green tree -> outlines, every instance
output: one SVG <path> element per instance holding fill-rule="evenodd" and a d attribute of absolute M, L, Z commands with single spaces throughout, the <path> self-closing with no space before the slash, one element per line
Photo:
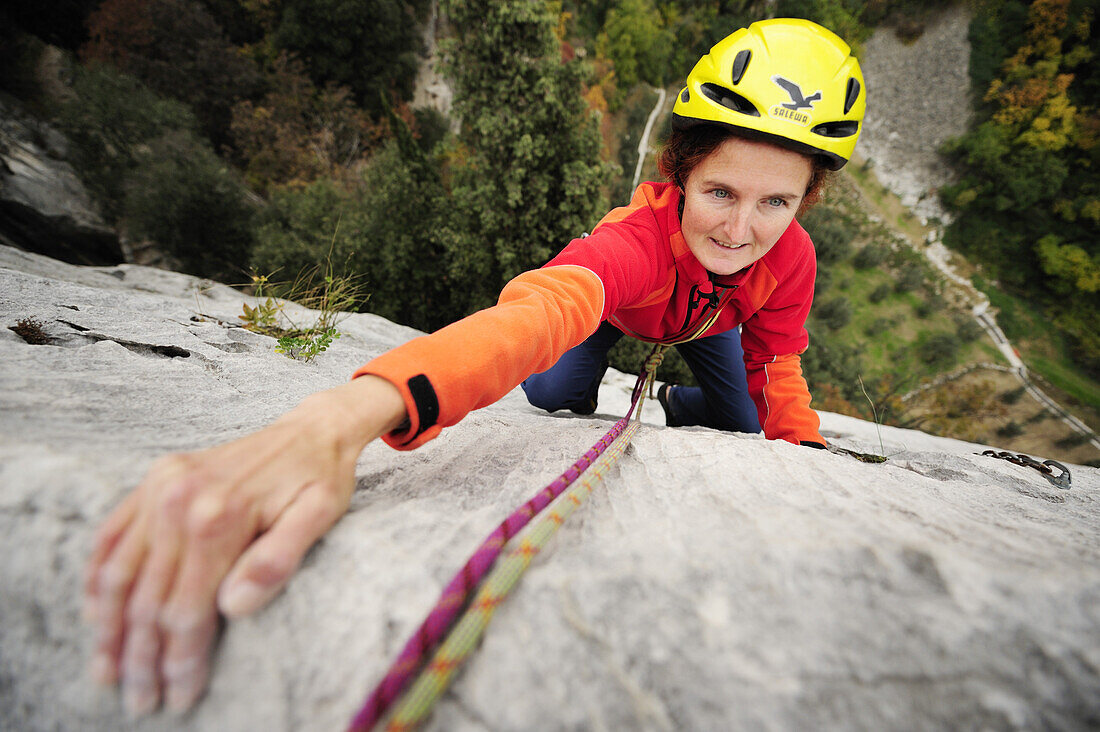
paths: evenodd
<path fill-rule="evenodd" d="M 872 29 L 863 24 L 861 17 L 867 5 L 863 0 L 778 0 L 775 9 L 775 17 L 785 17 L 804 18 L 820 24 L 837 34 L 848 43 L 856 48 L 869 37 Z"/>
<path fill-rule="evenodd" d="M 446 69 L 455 87 L 455 109 L 463 125 L 459 140 L 451 151 L 455 233 L 449 242 L 452 280 L 463 283 L 466 310 L 493 304 L 501 287 L 519 272 L 542 265 L 568 242 L 590 228 L 607 207 L 600 190 L 611 168 L 600 160 L 600 139 L 595 121 L 580 93 L 585 69 L 577 62 L 562 63 L 554 29 L 558 18 L 545 3 L 522 0 L 495 0 L 487 3 L 470 0 L 445 0 L 440 7 L 463 33 L 448 44 Z"/>
<path fill-rule="evenodd" d="M 382 133 L 381 127 L 369 120 L 366 113 L 354 104 L 347 89 L 331 84 L 319 90 L 308 77 L 300 60 L 288 58 L 284 51 L 273 61 L 267 73 L 268 90 L 261 100 L 243 100 L 235 105 L 232 112 L 231 132 L 235 158 L 244 171 L 248 184 L 263 195 L 274 187 L 286 185 L 302 185 L 320 177 L 346 175 L 377 145 Z"/>
<path fill-rule="evenodd" d="M 108 66 L 95 66 L 87 69 L 78 66 L 74 71 L 73 95 L 62 107 L 59 117 L 59 125 L 72 144 L 70 160 L 86 185 L 101 204 L 108 219 L 115 219 L 120 215 L 126 182 L 141 163 L 141 152 L 149 143 L 167 133 L 178 132 L 194 133 L 197 127 L 194 117 L 184 104 L 158 96 L 132 77 L 120 73 Z"/>
<path fill-rule="evenodd" d="M 354 260 L 354 253 L 364 238 L 365 219 L 364 208 L 355 193 L 327 178 L 320 178 L 299 189 L 282 189 L 274 192 L 269 203 L 257 216 L 254 234 L 255 243 L 250 260 L 252 270 L 258 275 L 268 277 L 274 282 L 292 282 L 301 274 L 331 260 L 337 275 L 345 275 L 361 270 Z"/>
<path fill-rule="evenodd" d="M 653 86 L 663 86 L 669 74 L 669 61 L 674 50 L 675 38 L 671 30 L 665 27 L 665 19 L 651 0 L 621 0 L 618 5 L 609 11 L 597 44 L 598 52 L 612 60 L 620 86 L 628 88 L 642 81 Z"/>
<path fill-rule="evenodd" d="M 228 282 L 239 281 L 245 270 L 252 241 L 250 226 L 252 210 L 243 188 L 232 171 L 199 139 L 185 132 L 175 131 L 154 140 L 138 158 L 139 164 L 127 179 L 124 212 L 125 226 L 132 238 L 146 238 L 155 241 L 180 261 L 183 271 Z"/>
<path fill-rule="evenodd" d="M 437 162 L 424 155 L 410 138 L 405 145 L 399 140 L 389 140 L 372 160 L 365 174 L 367 185 L 364 206 L 369 215 L 363 247 L 358 251 L 357 264 L 372 295 L 369 305 L 372 312 L 425 331 L 434 331 L 465 313 L 456 309 L 455 301 L 461 306 L 468 283 L 455 280 L 450 271 L 451 242 L 455 235 L 450 214 L 451 208 Z"/>
<path fill-rule="evenodd" d="M 207 136 L 218 146 L 227 141 L 232 106 L 239 99 L 259 91 L 260 76 L 256 65 L 235 49 L 211 15 L 196 0 L 106 0 L 88 19 L 90 40 L 80 52 L 84 59 L 106 62 L 135 77 L 161 96 L 177 99 L 189 105 Z"/>
<path fill-rule="evenodd" d="M 1100 93 L 1092 61 L 1100 50 L 1100 35 L 1096 27 L 1093 7 L 1069 0 L 1032 0 L 1023 17 L 1018 0 L 991 0 L 983 5 L 974 22 L 996 38 L 1015 39 L 1019 46 L 1007 49 L 996 73 L 984 91 L 984 105 L 972 130 L 944 147 L 962 175 L 957 183 L 943 188 L 944 200 L 956 210 L 956 217 L 944 236 L 946 243 L 984 261 L 1003 286 L 1044 308 L 1049 319 L 1071 336 L 1079 363 L 1100 374 L 1100 358 L 1094 324 L 1100 317 L 1100 297 L 1095 288 L 1097 263 L 1100 259 Z M 985 80 L 997 54 L 983 45 L 980 60 L 971 68 L 976 83 Z"/>
<path fill-rule="evenodd" d="M 392 112 L 388 115 L 395 135 L 380 148 L 365 169 L 359 185 L 349 186 L 323 177 L 300 189 L 278 190 L 260 220 L 252 265 L 257 274 L 274 275 L 275 280 L 293 280 L 300 273 L 330 260 L 339 274 L 355 276 L 371 294 L 366 307 L 385 318 L 430 332 L 463 315 L 452 305 L 456 295 L 467 289 L 449 278 L 450 248 L 445 244 L 453 234 L 452 208 L 441 175 L 441 164 L 423 151 L 405 123 Z"/>
<path fill-rule="evenodd" d="M 363 106 L 376 115 L 383 113 L 378 103 L 381 94 L 395 94 L 404 101 L 410 99 L 418 66 L 421 22 L 428 7 L 426 0 L 275 0 L 277 19 L 270 38 L 275 48 L 296 54 L 305 61 L 314 83 L 321 88 L 331 82 L 350 88 Z"/>

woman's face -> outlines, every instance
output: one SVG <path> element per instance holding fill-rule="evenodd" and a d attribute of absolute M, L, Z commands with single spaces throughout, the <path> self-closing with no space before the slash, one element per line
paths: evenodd
<path fill-rule="evenodd" d="M 684 205 L 681 228 L 689 249 L 707 270 L 719 275 L 728 275 L 740 271 L 765 255 L 774 245 L 792 221 L 810 182 L 813 167 L 809 157 L 774 145 L 731 137 L 692 170 L 684 187 Z"/>

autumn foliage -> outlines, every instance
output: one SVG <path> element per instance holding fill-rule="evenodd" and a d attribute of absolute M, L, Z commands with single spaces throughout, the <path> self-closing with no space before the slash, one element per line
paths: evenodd
<path fill-rule="evenodd" d="M 993 271 L 1000 283 L 1045 309 L 1050 320 L 1069 336 L 1077 360 L 1086 368 L 1100 375 L 1100 341 L 1095 324 L 1100 320 L 1100 126 L 1100 83 L 1096 70 L 1100 41 L 1093 6 L 1069 0 L 1035 0 L 1028 5 L 1017 0 L 987 2 L 970 33 L 978 56 L 973 68 L 994 67 L 987 56 L 1002 47 L 1005 54 L 988 86 L 977 90 L 985 107 L 974 130 L 946 147 L 964 175 L 958 183 L 943 189 L 944 197 L 959 214 L 945 236 L 948 243 L 978 258 Z M 981 39 L 981 35 L 1017 40 L 1005 48 Z"/>

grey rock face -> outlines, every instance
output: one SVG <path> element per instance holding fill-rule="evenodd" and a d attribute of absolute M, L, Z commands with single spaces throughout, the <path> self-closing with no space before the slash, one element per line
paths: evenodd
<path fill-rule="evenodd" d="M 646 424 L 616 468 L 563 528 L 496 614 L 483 644 L 432 717 L 431 730 L 1096 729 L 1100 714 L 1100 470 L 1073 466 L 1073 489 L 1060 492 L 1033 470 L 976 455 L 980 446 L 882 427 L 887 463 L 878 465 L 756 437 Z M 345 724 L 468 553 L 515 507 L 555 477 L 603 434 L 626 401 L 624 375 L 610 375 L 594 418 L 541 414 L 515 392 L 410 454 L 372 444 L 357 464 L 359 487 L 350 512 L 314 549 L 286 592 L 256 616 L 226 625 L 216 659 L 210 692 L 191 714 L 128 722 L 113 694 L 96 690 L 83 672 L 89 641 L 78 620 L 80 576 L 95 525 L 161 453 L 204 447 L 260 427 L 313 391 L 340 383 L 364 360 L 417 334 L 370 315 L 353 315 L 340 328 L 346 335 L 310 365 L 274 354 L 272 340 L 231 326 L 245 298 L 229 288 L 174 273 L 127 265 L 111 268 L 76 267 L 0 247 L 0 630 L 0 728 L 27 730 L 333 730 Z M 863 451 L 880 448 L 875 425 L 825 413 L 824 430 L 832 443 Z M 52 344 L 30 346 L 7 328 L 28 315 L 43 321 Z"/>
<path fill-rule="evenodd" d="M 857 150 L 862 157 L 873 161 L 875 176 L 901 198 L 902 202 L 925 220 L 935 217 L 946 223 L 950 218 L 937 197 L 938 188 L 953 179 L 953 173 L 938 151 L 943 142 L 966 132 L 970 114 L 969 44 L 967 36 L 971 12 L 961 3 L 935 16 L 920 37 L 910 44 L 903 43 L 890 28 L 879 28 L 866 43 L 861 62 L 867 85 L 868 103 L 865 124 Z"/>
<path fill-rule="evenodd" d="M 45 123 L 24 116 L 12 100 L 0 100 L 0 237 L 8 243 L 24 249 L 78 264 L 117 264 L 125 259 L 116 233 L 106 225 L 70 165 L 64 161 L 66 141 Z"/>

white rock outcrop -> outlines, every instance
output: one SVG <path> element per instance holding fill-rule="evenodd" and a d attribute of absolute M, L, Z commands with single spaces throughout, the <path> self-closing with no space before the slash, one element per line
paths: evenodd
<path fill-rule="evenodd" d="M 1073 466 L 1073 488 L 1059 491 L 1036 471 L 975 454 L 981 447 L 886 427 L 880 431 L 889 462 L 880 464 L 743 435 L 646 425 L 608 479 L 568 522 L 495 616 L 483 644 L 432 717 L 431 730 L 1097 729 L 1100 718 L 1100 470 Z M 626 402 L 622 375 L 607 380 L 600 414 L 590 418 L 539 414 L 517 392 L 472 416 L 420 450 L 402 454 L 376 443 L 362 454 L 353 509 L 313 550 L 286 592 L 255 617 L 227 624 L 216 655 L 211 690 L 192 713 L 128 722 L 115 695 L 96 689 L 83 672 L 90 640 L 79 622 L 79 582 L 95 525 L 159 455 L 230 439 L 267 423 L 312 391 L 342 382 L 362 361 L 416 334 L 372 315 L 353 315 L 341 326 L 345 336 L 310 365 L 273 353 L 273 340 L 232 326 L 245 297 L 226 287 L 182 275 L 129 265 L 110 268 L 75 267 L 10 248 L 0 248 L 0 642 L 0 728 L 17 730 L 330 730 L 342 728 L 469 552 L 516 506 L 556 476 L 603 433 Z M 825 433 L 838 445 L 866 451 L 879 446 L 875 425 L 825 414 Z M 27 316 L 42 321 L 51 344 L 29 345 L 8 328 Z"/>
<path fill-rule="evenodd" d="M 955 174 L 938 151 L 943 142 L 966 133 L 971 115 L 969 64 L 970 47 L 967 35 L 972 11 L 963 2 L 931 15 L 922 35 L 911 43 L 904 43 L 890 27 L 880 27 L 866 43 L 860 61 L 867 85 L 868 103 L 865 123 L 857 149 L 859 155 L 872 161 L 874 174 L 923 220 L 937 218 L 946 224 L 950 219 L 937 194 L 939 187 L 955 179 Z"/>

